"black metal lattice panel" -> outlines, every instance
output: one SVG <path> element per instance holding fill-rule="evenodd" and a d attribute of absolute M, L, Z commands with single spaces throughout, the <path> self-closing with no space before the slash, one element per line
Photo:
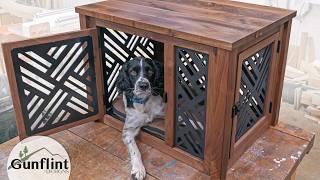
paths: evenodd
<path fill-rule="evenodd" d="M 102 54 L 102 59 L 104 70 L 104 74 L 106 101 L 106 108 L 107 112 L 110 112 L 112 108 L 112 101 L 118 96 L 118 92 L 116 87 L 115 82 L 118 76 L 120 70 L 123 64 L 132 58 L 141 56 L 155 60 L 163 61 L 163 43 L 158 42 L 153 40 L 135 35 L 114 30 L 107 28 L 100 28 L 100 35 Z"/>
<path fill-rule="evenodd" d="M 251 56 L 246 59 L 242 62 L 242 67 L 240 87 L 240 94 L 238 106 L 237 126 L 236 135 L 236 140 L 239 140 L 249 129 L 255 125 L 264 114 L 266 93 L 267 93 L 269 70 L 271 58 L 272 50 L 272 43 L 266 47 L 260 50 Z"/>
<path fill-rule="evenodd" d="M 22 111 L 27 135 L 31 135 L 51 129 L 66 124 L 87 118 L 98 113 L 96 85 L 92 39 L 90 36 L 82 37 L 55 42 L 35 45 L 26 47 L 13 49 L 11 53 L 13 61 L 21 104 Z"/>
<path fill-rule="evenodd" d="M 206 101 L 207 73 L 208 69 L 207 65 L 208 63 L 208 55 L 192 50 L 180 47 L 175 47 L 176 71 L 176 97 L 175 136 L 175 146 L 198 157 L 203 158 L 204 156 L 205 128 Z"/>

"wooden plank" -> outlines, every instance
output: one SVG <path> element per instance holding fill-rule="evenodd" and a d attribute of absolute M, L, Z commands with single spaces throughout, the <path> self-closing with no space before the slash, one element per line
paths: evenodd
<path fill-rule="evenodd" d="M 204 172 L 208 173 L 204 166 L 202 159 L 197 158 L 192 156 L 190 156 L 190 154 L 183 151 L 177 148 L 173 148 L 169 146 L 163 141 L 145 132 L 141 131 L 138 137 L 138 140 L 152 147 L 157 149 L 162 152 L 174 157 L 178 160 L 183 162 L 193 167 L 202 172 Z M 124 123 L 108 115 L 105 115 L 105 119 L 104 123 L 120 131 L 121 131 Z"/>
<path fill-rule="evenodd" d="M 95 144 L 105 150 L 111 147 L 117 140 L 121 138 L 121 133 L 117 130 L 108 126 L 102 125 L 101 123 L 97 123 L 91 122 L 93 123 L 88 123 L 74 127 L 69 129 L 69 131 L 85 139 L 90 142 Z"/>
<path fill-rule="evenodd" d="M 224 0 L 184 0 L 182 4 L 181 1 L 177 0 L 165 0 L 160 2 L 169 2 L 177 4 L 185 5 L 190 6 L 196 8 L 206 9 L 210 11 L 215 11 L 215 10 L 224 12 L 228 12 L 234 14 L 244 15 L 249 17 L 264 18 L 270 18 L 271 15 L 272 16 L 277 16 L 279 17 L 290 14 L 295 11 L 290 11 L 290 10 L 273 7 L 246 3 L 234 1 Z M 155 2 L 155 0 L 141 0 L 144 1 L 148 1 Z M 269 17 L 265 17 L 265 16 L 269 16 Z"/>
<path fill-rule="evenodd" d="M 141 1 L 137 0 L 121 0 L 128 2 L 133 3 L 147 7 L 157 8 L 158 9 L 162 10 L 166 10 L 170 12 L 174 12 L 189 16 L 192 15 L 197 15 L 197 17 L 200 17 L 206 19 L 212 19 L 222 21 L 228 21 L 232 24 L 254 26 L 260 27 L 264 25 L 266 23 L 270 22 L 272 20 L 263 19 L 251 16 L 247 16 L 240 14 L 241 13 L 236 14 L 233 12 L 229 12 L 217 9 L 206 9 L 206 7 L 191 6 L 185 3 L 179 3 L 181 4 L 173 3 L 168 1 L 150 0 L 145 0 Z"/>
<path fill-rule="evenodd" d="M 217 148 L 216 144 L 223 144 L 224 138 L 224 131 L 222 131 L 225 127 L 225 121 L 221 121 L 221 119 L 228 119 L 228 114 L 222 113 L 220 112 L 225 112 L 228 107 L 228 103 L 227 98 L 228 89 L 229 67 L 229 62 L 230 52 L 224 50 L 218 49 L 213 49 L 209 52 L 208 73 L 208 81 L 207 88 L 209 92 L 207 94 L 206 108 L 205 147 L 205 151 L 204 162 L 209 170 L 210 174 L 215 176 L 215 178 L 220 178 L 224 176 L 221 170 L 223 169 L 222 164 L 222 155 L 224 146 L 220 146 Z"/>
<path fill-rule="evenodd" d="M 296 172 L 294 172 L 290 178 L 290 180 L 296 180 Z"/>
<path fill-rule="evenodd" d="M 95 122 L 91 122 L 91 123 L 84 124 L 80 126 L 69 129 L 70 131 L 88 141 L 98 146 L 111 154 L 112 154 L 123 160 L 129 160 L 127 149 L 125 145 L 123 144 L 122 140 L 122 136 L 120 131 L 113 128 L 102 123 Z M 150 149 L 151 149 L 151 147 L 145 144 L 143 144 L 139 142 L 137 142 L 139 149 L 141 153 L 142 154 Z"/>
<path fill-rule="evenodd" d="M 239 49 L 235 49 L 232 53 L 225 52 L 223 49 L 221 55 L 226 58 L 224 59 L 229 59 L 228 76 L 227 82 L 228 82 L 226 98 L 226 103 L 227 103 L 225 111 L 224 133 L 223 138 L 223 149 L 221 157 L 221 178 L 224 179 L 226 178 L 226 173 L 227 173 L 231 150 L 232 134 L 234 124 L 232 116 L 232 110 L 235 100 L 235 92 L 237 92 L 236 86 L 237 74 L 237 69 L 238 67 L 232 64 L 237 64 L 238 59 Z"/>
<path fill-rule="evenodd" d="M 227 23 L 226 19 L 222 20 L 218 20 L 215 16 L 202 15 L 198 13 L 200 11 L 195 11 L 195 9 L 189 9 L 189 14 L 185 12 L 188 11 L 188 10 L 184 9 L 181 5 L 176 8 L 174 8 L 178 10 L 174 10 L 162 9 L 157 6 L 152 6 L 152 5 L 156 4 L 156 1 L 153 1 L 151 6 L 150 5 L 146 6 L 140 4 L 144 1 L 141 1 L 136 4 L 131 1 L 125 2 L 120 1 L 110 0 L 106 6 L 103 2 L 99 5 L 110 7 L 116 9 L 125 8 L 127 12 L 128 11 L 131 12 L 135 12 L 142 9 L 145 14 L 153 14 L 151 15 L 156 16 L 159 18 L 167 19 L 174 18 L 177 22 L 182 21 L 188 22 L 190 26 L 189 22 L 197 21 L 198 23 L 197 25 L 202 22 L 209 22 L 208 25 L 212 25 L 212 27 L 210 28 L 216 27 L 215 28 L 211 30 L 217 29 L 222 30 L 231 30 L 229 29 L 239 30 L 240 32 L 253 30 L 257 27 L 252 24 L 247 23 L 246 26 L 240 26 L 239 22 L 236 24 L 232 22 L 232 20 Z M 195 12 L 197 13 L 195 17 Z M 263 22 L 263 19 L 262 21 L 259 22 Z"/>
<path fill-rule="evenodd" d="M 124 161 L 116 157 L 105 151 L 101 148 L 68 131 L 63 131 L 50 136 L 62 144 L 70 156 L 72 169 L 70 179 L 115 179 L 117 178 L 122 179 L 126 179 L 130 178 L 130 172 L 128 164 Z"/>
<path fill-rule="evenodd" d="M 153 148 L 149 151 L 143 154 L 142 157 L 145 167 L 148 173 L 155 177 L 159 179 L 186 179 L 195 180 L 193 179 L 201 180 L 210 179 L 210 177 L 185 164 L 184 164 L 179 161 L 177 161 L 175 157 L 172 157 L 165 154 Z"/>
<path fill-rule="evenodd" d="M 290 20 L 281 27 L 280 35 L 279 39 L 281 43 L 280 52 L 278 56 L 278 59 L 279 63 L 277 63 L 276 72 L 277 75 L 275 88 L 279 92 L 276 92 L 274 96 L 273 111 L 273 125 L 276 125 L 278 122 L 282 94 L 283 86 L 283 82 L 285 73 L 285 69 L 287 61 L 288 50 L 290 37 L 292 21 Z"/>
<path fill-rule="evenodd" d="M 141 153 L 144 164 L 147 171 L 151 176 L 161 179 L 174 179 L 178 178 L 187 179 L 209 179 L 209 176 L 205 175 L 197 170 L 179 161 L 174 158 L 159 151 L 146 144 L 137 141 L 138 146 Z M 104 124 L 97 122 L 92 122 L 70 129 L 71 133 L 72 132 L 91 143 L 101 148 L 105 151 L 113 155 L 126 162 L 129 162 L 128 152 L 126 147 L 123 143 L 121 139 L 121 132 L 110 127 Z M 117 132 L 117 136 L 113 131 L 112 133 L 112 129 Z M 109 145 L 108 141 L 114 142 Z M 106 147 L 105 144 L 108 144 Z"/>
<path fill-rule="evenodd" d="M 77 10 L 78 13 L 109 21 L 114 22 L 121 24 L 162 34 L 164 34 L 183 39 L 189 40 L 195 42 L 199 41 L 205 44 L 212 45 L 218 47 L 220 46 L 226 48 L 230 49 L 231 47 L 230 42 L 234 41 L 231 39 L 232 35 L 237 34 L 244 36 L 247 36 L 246 32 L 242 32 L 232 29 L 228 30 L 224 30 L 216 29 L 214 25 L 207 23 L 200 23 L 196 25 L 192 22 L 181 19 L 177 21 L 172 18 L 164 19 L 158 16 L 155 20 L 153 16 L 148 16 L 128 11 L 128 9 L 119 9 L 106 6 L 102 6 L 97 4 L 92 4 L 91 6 L 87 6 L 85 12 L 79 8 Z M 210 31 L 205 27 L 210 25 Z M 101 14 L 97 14 L 96 11 L 102 12 Z M 185 26 L 190 26 L 190 28 L 185 28 Z M 167 27 L 171 27 L 173 29 L 165 28 Z M 176 29 L 178 30 L 171 30 Z"/>
<path fill-rule="evenodd" d="M 99 35 L 97 34 L 97 35 L 93 37 L 94 47 L 95 64 L 97 67 L 95 70 L 95 72 L 97 80 L 97 91 L 99 91 L 97 95 L 98 95 L 98 99 L 100 99 L 99 104 L 99 117 L 101 118 L 97 119 L 101 122 L 105 121 L 104 120 L 103 115 L 104 117 L 105 111 L 105 104 L 102 102 L 104 102 L 103 97 L 105 97 L 104 87 L 104 83 L 103 66 L 104 66 L 102 61 L 101 48 L 99 44 L 97 44 L 101 41 L 97 38 L 99 38 Z M 94 18 L 79 14 L 80 28 L 82 30 L 93 28 L 96 29 L 96 34 L 97 32 L 98 34 L 96 27 L 96 19 Z"/>
<path fill-rule="evenodd" d="M 175 107 L 175 65 L 174 54 L 175 56 L 173 44 L 169 42 L 167 42 L 164 46 L 164 52 L 165 56 L 164 60 L 164 64 L 165 70 L 164 68 L 165 74 L 165 90 L 167 97 L 166 107 L 165 118 L 165 140 L 167 144 L 168 145 L 172 147 L 173 147 L 174 143 L 174 131 L 175 113 L 175 109 L 172 107 Z"/>
<path fill-rule="evenodd" d="M 315 137 L 315 133 L 311 133 L 306 131 L 301 128 L 287 124 L 280 122 L 276 125 L 278 126 L 273 127 L 271 127 L 280 131 L 296 137 L 307 141 L 312 142 L 314 137 Z"/>
<path fill-rule="evenodd" d="M 238 46 L 254 39 L 258 35 L 260 36 L 263 32 L 278 26 L 295 16 L 296 12 L 287 10 L 240 3 L 232 3 L 225 1 L 202 1 L 198 0 L 194 1 L 188 0 L 182 2 L 175 0 L 167 0 L 163 1 L 155 0 L 135 0 L 131 1 L 127 0 L 118 1 L 110 0 L 108 1 L 76 7 L 76 11 L 82 15 L 89 16 L 129 26 L 179 38 L 201 43 L 230 50 L 236 45 Z"/>
<path fill-rule="evenodd" d="M 301 133 L 295 133 L 301 131 L 294 128 L 283 124 L 281 131 L 272 127 L 262 135 L 241 157 L 228 171 L 227 180 L 248 180 L 265 179 L 276 180 L 287 179 L 293 176 L 297 166 L 312 146 L 315 136 L 307 132 L 303 133 L 302 137 L 311 137 L 309 142 L 300 137 Z M 65 147 L 70 157 L 72 166 L 72 170 L 70 179 L 130 179 L 130 166 L 126 158 L 121 159 L 103 147 L 104 143 L 111 140 L 111 138 L 120 139 L 119 135 L 120 131 L 113 129 L 118 133 L 108 133 L 111 131 L 110 127 L 99 122 L 92 122 L 64 131 L 51 135 L 51 137 L 55 139 Z M 179 161 L 174 156 L 170 156 L 155 149 L 150 148 L 143 153 L 143 161 L 148 174 L 146 179 L 209 179 L 209 177 L 201 173 L 195 169 Z M 5 180 L 8 179 L 6 165 L 9 154 L 13 147 L 20 141 L 17 137 L 0 145 L 0 178 Z M 296 136 L 286 133 L 289 128 L 289 132 L 294 132 Z M 116 147 L 112 152 L 119 151 Z M 118 146 L 114 144 L 110 146 Z"/>
<path fill-rule="evenodd" d="M 240 180 L 244 179 L 246 180 L 267 179 L 274 180 L 285 179 L 290 178 L 298 165 L 302 159 L 312 146 L 313 142 L 307 141 L 300 138 L 295 137 L 283 132 L 276 129 L 269 129 L 244 153 L 241 157 L 228 171 L 227 180 L 234 180 L 232 179 Z"/>

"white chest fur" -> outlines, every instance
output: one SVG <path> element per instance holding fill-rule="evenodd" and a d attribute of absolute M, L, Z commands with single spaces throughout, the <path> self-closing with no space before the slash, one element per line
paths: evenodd
<path fill-rule="evenodd" d="M 161 118 L 165 116 L 164 115 L 165 104 L 163 101 L 161 96 L 151 96 L 145 104 L 135 103 L 133 104 L 134 108 L 128 108 L 126 104 L 126 98 L 124 94 L 123 99 L 125 104 L 126 118 L 126 123 L 129 123 L 136 126 L 142 126 L 153 121 L 153 119 L 157 118 Z"/>

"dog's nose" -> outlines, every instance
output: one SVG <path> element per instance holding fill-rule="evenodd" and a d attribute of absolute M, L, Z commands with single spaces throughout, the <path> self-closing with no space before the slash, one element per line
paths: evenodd
<path fill-rule="evenodd" d="M 149 88 L 149 83 L 147 82 L 139 82 L 139 84 L 138 84 L 140 89 L 143 90 L 145 90 Z"/>

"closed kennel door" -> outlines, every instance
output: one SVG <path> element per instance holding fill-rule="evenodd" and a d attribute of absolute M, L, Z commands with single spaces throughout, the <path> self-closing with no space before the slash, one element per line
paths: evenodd
<path fill-rule="evenodd" d="M 66 129 L 79 124 L 101 118 L 104 114 L 102 96 L 102 80 L 100 58 L 98 48 L 97 29 L 86 30 L 61 34 L 50 36 L 3 44 L 3 48 L 7 70 L 16 118 L 20 139 L 33 135 L 41 134 L 45 135 Z"/>
<path fill-rule="evenodd" d="M 267 129 L 272 123 L 272 105 L 274 89 L 274 78 L 278 75 L 274 71 L 277 61 L 279 46 L 279 34 L 277 33 L 273 35 L 239 54 L 238 61 L 237 83 L 235 95 L 235 104 L 233 108 L 233 130 L 231 148 L 231 157 L 232 161 L 236 160 L 258 136 L 256 135 Z"/>

